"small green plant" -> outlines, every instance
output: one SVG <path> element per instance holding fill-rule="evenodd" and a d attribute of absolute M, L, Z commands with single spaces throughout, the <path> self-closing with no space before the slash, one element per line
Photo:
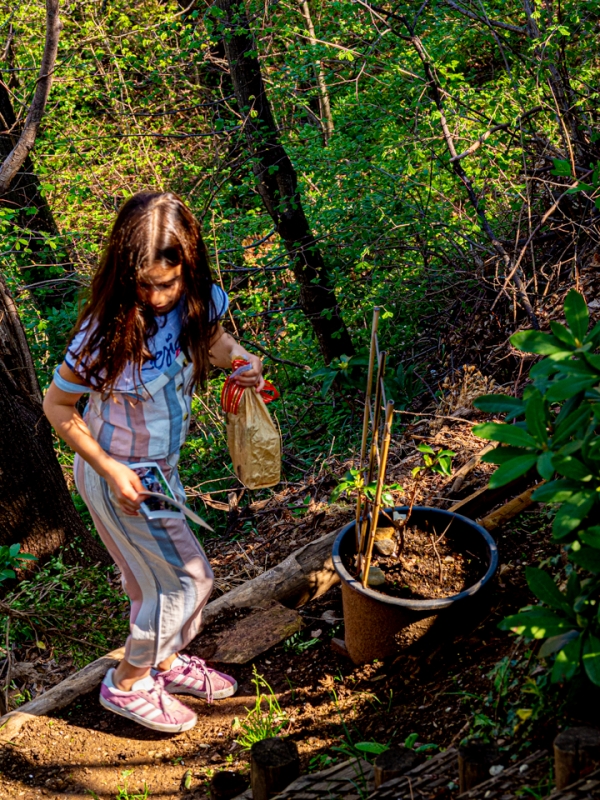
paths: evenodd
<path fill-rule="evenodd" d="M 16 575 L 15 570 L 25 566 L 22 562 L 36 560 L 36 557 L 28 553 L 20 553 L 20 544 L 16 543 L 10 546 L 6 545 L 0 547 L 0 584 L 10 579 L 15 579 Z"/>
<path fill-rule="evenodd" d="M 385 379 L 386 393 L 388 399 L 393 399 L 395 403 L 395 408 L 399 410 L 405 410 L 418 395 L 422 393 L 423 387 L 420 381 L 413 365 L 409 365 L 406 369 L 403 364 L 400 364 L 392 376 Z"/>
<path fill-rule="evenodd" d="M 452 457 L 456 455 L 456 452 L 446 449 L 442 449 L 436 452 L 433 447 L 424 443 L 417 445 L 417 449 L 423 456 L 423 463 L 412 470 L 413 477 L 416 477 L 427 471 L 429 471 L 449 477 L 451 474 L 451 465 Z"/>
<path fill-rule="evenodd" d="M 124 781 L 124 786 L 119 786 L 115 800 L 147 800 L 149 793 L 148 785 L 144 782 L 144 788 L 142 793 L 130 794 L 128 787 L 127 779 L 135 771 L 131 769 L 129 770 L 122 770 L 121 776 Z"/>
<path fill-rule="evenodd" d="M 376 481 L 364 487 L 364 482 L 359 470 L 353 468 L 348 471 L 340 482 L 333 491 L 330 498 L 331 502 L 336 502 L 343 492 L 348 496 L 362 490 L 368 499 L 372 502 L 374 501 L 376 488 Z M 385 506 L 393 506 L 395 501 L 391 493 L 393 491 L 402 491 L 402 486 L 396 483 L 383 486 L 382 501 Z"/>
<path fill-rule="evenodd" d="M 287 652 L 291 652 L 299 654 L 314 646 L 319 643 L 320 639 L 317 637 L 312 637 L 305 640 L 303 631 L 298 631 L 284 641 L 284 650 Z"/>
<path fill-rule="evenodd" d="M 334 384 L 340 388 L 360 388 L 364 386 L 364 367 L 368 366 L 369 360 L 367 356 L 362 355 L 350 356 L 350 357 L 343 355 L 339 358 L 333 359 L 330 364 L 326 366 L 313 371 L 309 377 L 310 380 L 322 379 L 321 392 L 322 397 L 325 397 Z"/>
<path fill-rule="evenodd" d="M 288 716 L 281 708 L 270 686 L 263 676 L 259 675 L 254 665 L 252 680 L 256 689 L 256 700 L 253 708 L 247 710 L 247 717 L 241 721 L 236 717 L 233 722 L 233 731 L 240 731 L 240 736 L 234 741 L 242 747 L 247 750 L 256 742 L 278 735 L 288 723 Z"/>
<path fill-rule="evenodd" d="M 560 683 L 586 676 L 595 686 L 600 686 L 600 621 L 597 614 L 600 597 L 600 527 L 597 523 L 600 495 L 600 322 L 588 332 L 589 314 L 584 298 L 572 289 L 566 297 L 564 307 L 566 325 L 551 321 L 552 334 L 533 330 L 518 332 L 511 337 L 511 342 L 518 350 L 546 356 L 530 369 L 531 384 L 526 389 L 521 399 L 504 395 L 488 395 L 478 398 L 475 404 L 480 410 L 506 414 L 506 423 L 484 423 L 473 428 L 475 435 L 499 442 L 501 446 L 484 456 L 484 460 L 499 465 L 490 480 L 491 488 L 502 486 L 533 469 L 546 481 L 533 492 L 533 500 L 552 504 L 556 510 L 553 522 L 553 538 L 562 544 L 569 560 L 564 587 L 559 588 L 552 577 L 542 569 L 530 566 L 525 569 L 528 586 L 541 604 L 528 606 L 500 623 L 500 627 L 534 640 L 545 640 L 538 653 L 539 657 L 553 659 L 552 681 Z"/>

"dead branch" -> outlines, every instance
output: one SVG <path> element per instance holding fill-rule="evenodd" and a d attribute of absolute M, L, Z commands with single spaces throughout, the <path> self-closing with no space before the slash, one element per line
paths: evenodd
<path fill-rule="evenodd" d="M 19 139 L 0 168 L 0 196 L 7 192 L 14 177 L 21 168 L 34 145 L 40 123 L 42 119 L 50 91 L 58 49 L 59 35 L 61 27 L 59 15 L 59 0 L 46 0 L 46 35 L 45 44 L 34 96 Z"/>
<path fill-rule="evenodd" d="M 517 33 L 526 33 L 526 28 L 513 25 L 495 20 L 491 20 L 487 18 L 483 19 L 476 14 L 464 8 L 452 0 L 445 0 L 446 4 L 452 9 L 457 11 L 461 14 L 473 20 L 490 26 Z"/>

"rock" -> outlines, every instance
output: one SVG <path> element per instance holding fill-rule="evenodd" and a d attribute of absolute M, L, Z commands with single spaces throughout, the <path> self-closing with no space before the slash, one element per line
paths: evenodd
<path fill-rule="evenodd" d="M 391 539 L 383 539 L 375 541 L 374 546 L 376 551 L 381 555 L 386 556 L 390 556 L 394 553 L 396 545 L 394 540 L 390 538 Z"/>
<path fill-rule="evenodd" d="M 374 540 L 376 542 L 383 540 L 389 539 L 393 539 L 395 532 L 395 528 L 391 526 L 387 527 L 378 527 L 376 530 Z"/>
<path fill-rule="evenodd" d="M 385 575 L 383 571 L 379 568 L 372 565 L 369 569 L 367 584 L 372 587 L 380 586 L 385 584 Z"/>

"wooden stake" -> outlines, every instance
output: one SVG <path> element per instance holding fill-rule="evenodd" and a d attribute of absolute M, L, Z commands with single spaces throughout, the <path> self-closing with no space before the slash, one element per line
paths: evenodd
<path fill-rule="evenodd" d="M 377 334 L 380 310 L 380 306 L 375 306 L 373 310 L 372 330 L 371 334 L 369 360 L 368 372 L 366 389 L 361 446 L 358 468 L 360 477 L 364 480 L 365 477 L 363 472 L 365 462 L 369 427 L 371 412 L 371 401 L 373 374 L 376 351 L 378 350 L 377 338 Z M 362 505 L 363 493 L 359 488 L 357 496 L 355 536 L 356 550 L 357 556 L 359 553 L 359 531 L 361 516 L 363 512 Z"/>
<path fill-rule="evenodd" d="M 394 401 L 389 401 L 386 408 L 385 423 L 379 471 L 375 497 L 368 534 L 366 538 L 365 549 L 365 559 L 363 565 L 362 584 L 365 589 L 368 581 L 368 576 L 377 526 L 381 503 L 391 436 L 391 430 L 393 419 L 393 413 Z"/>
<path fill-rule="evenodd" d="M 578 780 L 593 769 L 597 768 L 600 761 L 600 731 L 591 728 L 581 727 L 575 727 L 562 732 L 554 739 L 555 778 L 557 790 L 561 790 L 570 784 Z"/>
<path fill-rule="evenodd" d="M 267 800 L 280 792 L 300 775 L 300 762 L 297 746 L 292 740 L 273 737 L 256 742 L 251 748 L 251 783 L 253 800 Z"/>

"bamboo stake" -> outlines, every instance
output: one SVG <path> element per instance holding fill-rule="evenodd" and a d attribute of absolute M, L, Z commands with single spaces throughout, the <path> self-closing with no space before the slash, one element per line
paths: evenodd
<path fill-rule="evenodd" d="M 379 471 L 375 497 L 369 530 L 366 543 L 366 551 L 362 574 L 362 584 L 363 588 L 367 587 L 369 571 L 372 557 L 372 553 L 381 505 L 381 501 L 385 479 L 385 475 L 391 437 L 391 432 L 393 417 L 394 400 L 390 400 L 387 405 Z"/>
<path fill-rule="evenodd" d="M 372 329 L 371 335 L 369 361 L 364 410 L 362 438 L 358 469 L 360 478 L 364 479 L 365 476 L 363 471 L 365 462 L 369 427 L 371 413 L 371 399 L 375 354 L 377 347 L 377 334 L 380 311 L 380 307 L 375 306 L 373 310 Z M 357 496 L 355 530 L 355 542 L 357 557 L 359 553 L 359 529 L 362 510 L 362 499 L 363 493 L 360 487 L 357 492 Z"/>

